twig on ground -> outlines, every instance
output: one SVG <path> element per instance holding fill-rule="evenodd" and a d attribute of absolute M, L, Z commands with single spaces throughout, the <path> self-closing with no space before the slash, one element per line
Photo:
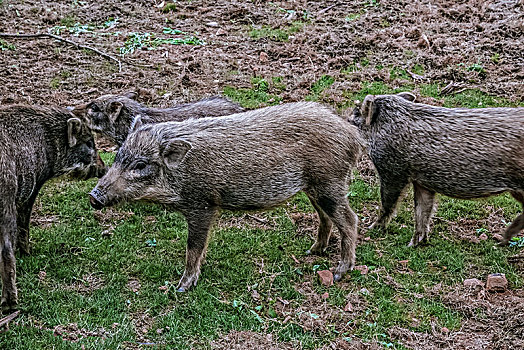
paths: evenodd
<path fill-rule="evenodd" d="M 459 93 L 469 89 L 464 83 L 459 83 L 451 81 L 446 87 L 444 87 L 441 91 L 441 95 L 445 95 L 453 93 Z"/>
<path fill-rule="evenodd" d="M 12 321 L 14 319 L 19 315 L 20 311 L 15 311 L 15 312 L 1 319 L 0 320 L 0 329 L 5 326 L 6 330 L 8 326 L 8 323 Z"/>
<path fill-rule="evenodd" d="M 86 49 L 94 52 L 101 56 L 111 60 L 117 63 L 119 68 L 119 72 L 123 71 L 122 70 L 122 62 L 118 59 L 110 55 L 95 48 L 85 45 L 83 45 L 60 36 L 49 33 L 24 34 L 5 33 L 0 33 L 0 37 L 6 37 L 26 39 L 35 38 L 51 38 L 63 42 L 67 43 L 81 49 Z"/>

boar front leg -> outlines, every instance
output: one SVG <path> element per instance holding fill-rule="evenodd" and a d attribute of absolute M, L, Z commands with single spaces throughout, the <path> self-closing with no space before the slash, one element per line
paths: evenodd
<path fill-rule="evenodd" d="M 23 254 L 27 255 L 30 253 L 29 232 L 30 219 L 33 205 L 36 198 L 36 194 L 29 199 L 27 203 L 23 206 L 17 210 L 17 227 L 18 231 L 17 240 L 17 249 Z"/>
<path fill-rule="evenodd" d="M 331 232 L 333 224 L 331 220 L 317 203 L 313 197 L 308 196 L 313 206 L 317 212 L 319 217 L 319 227 L 316 241 L 306 253 L 309 254 L 322 254 L 328 245 Z"/>
<path fill-rule="evenodd" d="M 501 241 L 501 245 L 507 245 L 514 235 L 520 232 L 524 227 L 524 212 L 517 217 L 505 231 L 503 240 Z M 512 192 L 511 194 L 514 198 L 520 202 L 524 211 L 524 191 L 519 191 L 517 192 Z"/>
<path fill-rule="evenodd" d="M 207 249 L 209 232 L 212 224 L 216 217 L 218 212 L 218 208 L 207 208 L 202 210 L 194 210 L 189 212 L 185 215 L 188 225 L 188 232 L 186 256 L 185 270 L 177 288 L 177 292 L 183 292 L 189 289 L 193 286 L 196 286 L 200 272 L 200 267 L 205 255 Z"/>
<path fill-rule="evenodd" d="M 17 305 L 16 270 L 15 249 L 17 228 L 16 223 L 16 206 L 14 202 L 14 192 L 11 198 L 11 194 L 4 194 L 0 200 L 0 237 L 1 241 L 0 246 L 0 273 L 2 280 L 2 292 L 0 304 L 2 312 L 9 312 L 15 310 Z"/>
<path fill-rule="evenodd" d="M 385 229 L 393 216 L 394 216 L 397 204 L 402 196 L 408 184 L 407 177 L 401 176 L 395 180 L 390 180 L 381 176 L 380 181 L 381 207 L 381 211 L 379 217 L 376 222 L 371 225 L 370 229 L 376 228 Z"/>
<path fill-rule="evenodd" d="M 408 246 L 415 246 L 420 243 L 424 243 L 428 241 L 431 218 L 435 210 L 435 192 L 427 189 L 415 182 L 413 182 L 414 190 L 415 214 L 415 232 Z"/>

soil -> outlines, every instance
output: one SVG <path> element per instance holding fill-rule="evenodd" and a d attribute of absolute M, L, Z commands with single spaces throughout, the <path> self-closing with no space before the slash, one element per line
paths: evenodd
<path fill-rule="evenodd" d="M 216 2 L 202 1 L 177 2 L 175 11 L 163 12 L 162 2 L 115 1 L 94 2 L 70 1 L 37 3 L 3 0 L 0 6 L 0 32 L 27 33 L 47 32 L 53 27 L 66 25 L 70 28 L 92 24 L 91 32 L 72 33 L 65 27 L 59 33 L 65 38 L 92 47 L 117 57 L 130 32 L 156 33 L 158 37 L 172 37 L 177 35 L 162 34 L 164 26 L 180 30 L 206 41 L 206 45 L 160 45 L 156 50 L 140 49 L 120 59 L 124 62 L 120 73 L 115 63 L 101 56 L 52 39 L 6 39 L 17 50 L 2 49 L 0 57 L 0 103 L 26 103 L 53 104 L 66 106 L 85 102 L 102 94 L 138 90 L 143 101 L 155 105 L 163 106 L 221 93 L 225 86 L 250 87 L 251 77 L 282 77 L 285 86 L 279 94 L 285 102 L 304 99 L 313 84 L 323 75 L 330 75 L 336 79 L 323 98 L 326 102 L 344 105 L 346 91 L 356 91 L 362 88 L 362 81 L 383 81 L 394 87 L 406 83 L 405 78 L 389 74 L 392 68 L 406 69 L 416 82 L 434 82 L 442 84 L 454 81 L 514 100 L 521 99 L 524 94 L 524 14 L 522 1 L 510 0 L 486 1 L 477 0 L 455 1 L 357 1 L 338 2 L 318 1 L 245 2 L 241 1 Z M 290 34 L 287 42 L 264 38 L 254 39 L 248 34 L 252 28 L 287 29 L 297 20 L 306 23 L 298 32 Z M 116 25 L 104 24 L 111 18 L 118 18 Z M 348 68 L 356 71 L 349 75 L 340 71 Z M 424 68 L 423 72 L 417 71 L 417 65 Z"/>
<path fill-rule="evenodd" d="M 311 86 L 324 75 L 331 75 L 335 81 L 321 96 L 321 101 L 340 107 L 351 106 L 346 93 L 360 91 L 364 82 L 381 81 L 392 87 L 413 83 L 416 91 L 421 84 L 434 83 L 444 86 L 451 81 L 514 101 L 522 100 L 524 93 L 524 4 L 523 0 L 403 1 L 258 1 L 178 1 L 174 11 L 164 12 L 166 1 L 79 1 L 31 2 L 4 0 L 0 2 L 0 33 L 47 33 L 55 26 L 66 26 L 59 33 L 63 38 L 98 49 L 123 61 L 121 72 L 114 62 L 93 52 L 48 38 L 19 39 L 3 38 L 0 45 L 0 104 L 19 103 L 70 106 L 86 102 L 104 94 L 138 91 L 141 102 L 162 107 L 222 93 L 225 86 L 250 89 L 252 77 L 262 77 L 269 81 L 274 77 L 282 77 L 281 87 L 273 92 L 286 102 L 303 100 L 311 91 Z M 464 323 L 459 331 L 447 333 L 437 328 L 431 333 L 418 333 L 397 327 L 390 330 L 390 336 L 412 349 L 433 349 L 442 348 L 509 349 L 524 348 L 522 339 L 524 294 L 522 290 L 491 295 L 486 292 L 474 295 L 458 287 L 441 298 L 445 304 L 464 315 Z M 169 38 L 185 35 L 162 34 L 164 26 L 180 30 L 205 41 L 205 45 L 161 45 L 154 50 L 140 49 L 123 57 L 118 52 L 132 32 L 156 33 L 157 37 Z M 296 344 L 276 342 L 270 335 L 234 331 L 211 343 L 212 348 L 265 349 L 295 348 Z M 315 321 L 305 311 L 292 320 L 305 329 L 326 327 L 323 322 L 335 320 L 347 311 L 331 309 L 311 291 L 311 285 L 298 286 L 307 298 L 308 311 L 323 316 Z M 249 34 L 252 29 L 288 30 L 297 21 L 306 23 L 285 42 L 268 38 L 253 38 Z M 106 331 L 91 333 L 72 325 L 55 327 L 55 334 L 74 341 L 86 336 L 105 337 Z M 255 213 L 235 221 L 228 218 L 229 225 L 246 225 L 263 228 L 273 227 L 272 219 Z M 317 223 L 312 215 L 299 215 L 293 218 L 303 234 L 313 234 Z M 349 344 L 340 338 L 325 349 L 363 349 L 380 348 L 376 343 Z M 152 323 L 150 317 L 138 317 L 135 326 L 137 333 L 146 334 Z M 104 216 L 96 217 L 102 224 L 107 226 L 124 217 L 108 210 Z M 72 286 L 80 292 L 87 293 L 104 283 L 95 279 L 84 285 Z M 358 167 L 366 180 L 375 181 L 372 167 L 364 162 Z M 358 312 L 364 302 L 355 295 L 349 299 L 354 312 Z M 406 71 L 410 78 L 402 74 L 390 74 L 394 68 Z M 277 312 L 286 314 L 288 306 L 283 304 Z M 53 219 L 39 223 L 40 227 L 52 224 Z M 130 280 L 129 289 L 140 288 Z M 457 226 L 467 228 L 468 222 Z M 477 237 L 463 237 L 473 241 Z"/>

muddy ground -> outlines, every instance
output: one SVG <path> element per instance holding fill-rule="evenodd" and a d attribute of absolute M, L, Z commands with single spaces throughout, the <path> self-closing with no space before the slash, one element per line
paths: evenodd
<path fill-rule="evenodd" d="M 346 92 L 360 90 L 365 82 L 382 81 L 393 88 L 410 83 L 417 89 L 421 84 L 437 83 L 442 87 L 453 81 L 464 87 L 473 88 L 514 101 L 522 100 L 524 93 L 524 6 L 523 0 L 403 1 L 368 0 L 364 1 L 177 1 L 174 6 L 165 1 L 28 1 L 0 0 L 0 33 L 53 33 L 77 43 L 95 48 L 121 61 L 121 71 L 115 61 L 93 52 L 48 38 L 19 39 L 3 38 L 0 47 L 0 104 L 21 103 L 70 106 L 88 101 L 103 94 L 138 90 L 142 101 L 151 105 L 164 106 L 223 93 L 224 87 L 251 88 L 253 76 L 271 80 L 279 76 L 278 87 L 273 92 L 286 102 L 303 100 L 311 91 L 312 85 L 325 75 L 333 76 L 334 82 L 320 97 L 321 101 L 343 108 L 351 105 Z M 460 289 L 441 296 L 445 304 L 465 315 L 466 319 L 460 331 L 448 333 L 436 328 L 432 334 L 422 334 L 399 328 L 390 329 L 390 335 L 411 349 L 457 348 L 514 349 L 524 346 L 515 334 L 522 334 L 524 315 L 522 290 L 493 295 Z M 219 348 L 291 348 L 285 344 L 276 345 L 271 336 L 234 332 L 215 342 L 212 346 Z M 131 33 L 156 33 L 157 38 L 196 38 L 206 45 L 146 45 L 122 56 L 120 52 Z M 353 348 L 341 341 L 330 348 Z M 185 32 L 163 33 L 165 27 Z M 479 311 L 493 317 L 477 319 Z M 362 348 L 375 348 L 377 344 L 360 344 Z M 392 69 L 399 69 L 403 74 L 391 74 Z M 253 33 L 261 33 L 273 33 L 266 37 Z"/>

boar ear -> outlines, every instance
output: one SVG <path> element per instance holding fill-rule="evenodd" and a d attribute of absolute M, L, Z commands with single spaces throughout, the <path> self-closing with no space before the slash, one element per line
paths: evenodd
<path fill-rule="evenodd" d="M 137 130 L 143 125 L 143 121 L 142 120 L 141 115 L 136 115 L 138 116 L 135 116 L 131 125 L 129 129 L 129 133 L 133 132 Z"/>
<path fill-rule="evenodd" d="M 138 96 L 138 93 L 134 91 L 130 91 L 130 92 L 125 93 L 123 96 L 133 100 L 136 100 Z"/>
<path fill-rule="evenodd" d="M 80 119 L 76 118 L 71 118 L 67 120 L 68 132 L 68 141 L 69 147 L 72 147 L 76 145 L 78 137 L 81 133 L 82 123 Z"/>
<path fill-rule="evenodd" d="M 402 97 L 402 98 L 411 102 L 415 102 L 416 98 L 417 97 L 413 94 L 409 92 L 400 92 L 402 93 L 398 93 L 397 96 Z"/>
<path fill-rule="evenodd" d="M 122 103 L 117 101 L 114 101 L 110 103 L 107 110 L 108 112 L 110 121 L 113 123 L 117 120 L 120 115 L 121 111 L 122 111 L 123 105 Z"/>
<path fill-rule="evenodd" d="M 73 107 L 68 107 L 66 108 L 76 116 L 81 117 L 83 117 L 85 114 L 86 116 L 87 108 L 87 104 L 80 104 L 82 105 L 71 106 Z"/>
<path fill-rule="evenodd" d="M 369 96 L 366 96 L 360 107 L 360 111 L 361 115 L 365 118 L 365 123 L 366 125 L 370 125 L 374 120 L 374 118 L 377 112 L 375 102 L 375 96 L 371 95 L 367 95 Z"/>
<path fill-rule="evenodd" d="M 169 142 L 163 151 L 163 160 L 165 165 L 170 169 L 176 168 L 181 162 L 185 156 L 187 152 L 192 148 L 191 144 L 183 140 L 179 139 L 176 139 Z"/>

